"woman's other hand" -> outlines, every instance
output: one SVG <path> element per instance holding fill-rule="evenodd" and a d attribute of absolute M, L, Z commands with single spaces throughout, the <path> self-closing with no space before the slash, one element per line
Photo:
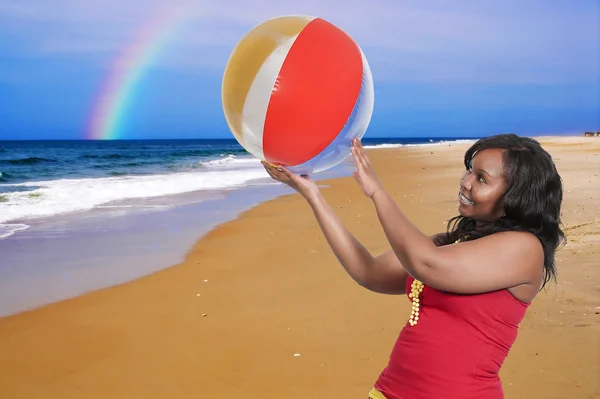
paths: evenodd
<path fill-rule="evenodd" d="M 383 190 L 383 187 L 377 176 L 363 147 L 360 139 L 354 139 L 352 143 L 351 151 L 357 167 L 357 171 L 353 175 L 360 186 L 363 192 L 368 198 L 372 198 L 376 192 Z"/>
<path fill-rule="evenodd" d="M 312 198 L 315 195 L 319 193 L 319 189 L 315 182 L 307 175 L 296 175 L 283 166 L 274 166 L 264 161 L 260 161 L 269 175 L 275 180 L 284 183 L 296 191 L 308 200 Z"/>

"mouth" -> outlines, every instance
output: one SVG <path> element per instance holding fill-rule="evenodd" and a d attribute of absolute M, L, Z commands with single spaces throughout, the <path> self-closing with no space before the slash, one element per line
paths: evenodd
<path fill-rule="evenodd" d="M 459 201 L 465 205 L 470 206 L 474 205 L 474 202 L 461 193 L 459 193 Z"/>

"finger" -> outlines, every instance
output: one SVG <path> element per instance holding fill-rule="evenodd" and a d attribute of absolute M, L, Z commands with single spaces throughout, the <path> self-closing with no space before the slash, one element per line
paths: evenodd
<path fill-rule="evenodd" d="M 359 139 L 357 139 L 357 145 L 358 149 L 362 156 L 366 161 L 368 163 L 370 163 L 370 161 L 367 153 L 363 145 L 362 146 L 362 141 Z"/>
<path fill-rule="evenodd" d="M 278 171 L 271 166 L 269 165 L 265 165 L 265 169 L 270 176 L 274 179 L 281 182 L 284 182 L 285 178 Z"/>
<path fill-rule="evenodd" d="M 363 155 L 365 160 L 368 165 L 370 165 L 370 159 L 366 151 L 366 150 L 363 149 L 363 151 L 364 155 Z"/>
<path fill-rule="evenodd" d="M 276 180 L 279 180 L 275 174 L 271 171 L 269 167 L 265 166 L 265 169 L 270 176 L 272 178 Z"/>
<path fill-rule="evenodd" d="M 265 161 L 261 161 L 261 163 L 266 170 L 269 171 L 273 170 L 274 168 L 271 164 Z"/>
<path fill-rule="evenodd" d="M 272 170 L 274 169 L 272 165 L 269 163 L 265 161 L 261 161 L 261 163 L 266 170 Z"/>
<path fill-rule="evenodd" d="M 261 161 L 262 164 L 268 166 L 272 170 L 276 170 L 280 172 L 282 171 L 282 167 L 279 165 L 272 164 L 266 161 Z"/>
<path fill-rule="evenodd" d="M 358 170 L 364 170 L 364 169 L 367 165 L 363 155 L 360 151 L 355 145 L 351 150 L 358 168 L 360 169 Z"/>
<path fill-rule="evenodd" d="M 277 167 L 278 171 L 288 177 L 293 177 L 294 175 L 290 170 L 285 167 L 280 165 L 280 166 Z"/>
<path fill-rule="evenodd" d="M 362 164 L 360 160 L 360 157 L 355 147 L 351 147 L 351 153 L 353 157 L 355 163 L 358 169 L 359 167 L 359 170 L 362 166 Z"/>
<path fill-rule="evenodd" d="M 370 159 L 367 152 L 364 147 L 363 148 L 362 142 L 358 141 L 359 153 L 360 153 L 362 158 L 364 161 L 366 166 L 370 166 Z"/>
<path fill-rule="evenodd" d="M 282 166 L 279 166 L 278 169 L 279 173 L 289 181 L 293 182 L 297 182 L 298 180 L 298 176 L 297 176 L 292 172 L 288 169 Z"/>

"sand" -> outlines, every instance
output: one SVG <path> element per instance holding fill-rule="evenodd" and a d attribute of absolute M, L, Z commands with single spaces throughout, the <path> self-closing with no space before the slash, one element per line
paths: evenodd
<path fill-rule="evenodd" d="M 136 281 L 0 319 L 0 398 L 290 398 L 364 398 L 386 362 L 397 334 L 408 318 L 411 307 L 406 297 L 375 294 L 358 286 L 347 276 L 330 251 L 306 203 L 296 193 L 261 204 L 202 237 L 182 263 Z M 571 242 L 558 252 L 559 281 L 538 296 L 525 318 L 517 340 L 501 372 L 507 399 L 600 398 L 597 379 L 600 374 L 598 328 L 599 324 L 600 158 L 600 138 L 540 138 L 554 157 L 565 184 L 563 220 Z M 458 184 L 462 169 L 462 156 L 468 144 L 458 144 L 371 150 L 369 154 L 383 182 L 415 224 L 428 234 L 445 230 L 445 221 L 456 213 Z M 353 233 L 375 254 L 389 249 L 370 202 L 362 196 L 352 177 L 323 181 L 323 193 Z"/>

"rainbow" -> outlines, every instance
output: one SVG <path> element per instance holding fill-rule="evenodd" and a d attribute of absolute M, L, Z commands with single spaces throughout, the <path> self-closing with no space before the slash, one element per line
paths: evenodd
<path fill-rule="evenodd" d="M 152 66 L 154 61 L 165 46 L 180 29 L 191 12 L 183 6 L 175 6 L 171 5 L 166 9 L 159 10 L 156 17 L 150 21 L 135 35 L 133 40 L 123 49 L 112 63 L 108 74 L 93 105 L 91 116 L 86 133 L 86 138 L 92 140 L 107 140 L 123 138 L 124 134 L 123 127 L 126 120 L 127 111 L 132 104 L 145 72 Z"/>

